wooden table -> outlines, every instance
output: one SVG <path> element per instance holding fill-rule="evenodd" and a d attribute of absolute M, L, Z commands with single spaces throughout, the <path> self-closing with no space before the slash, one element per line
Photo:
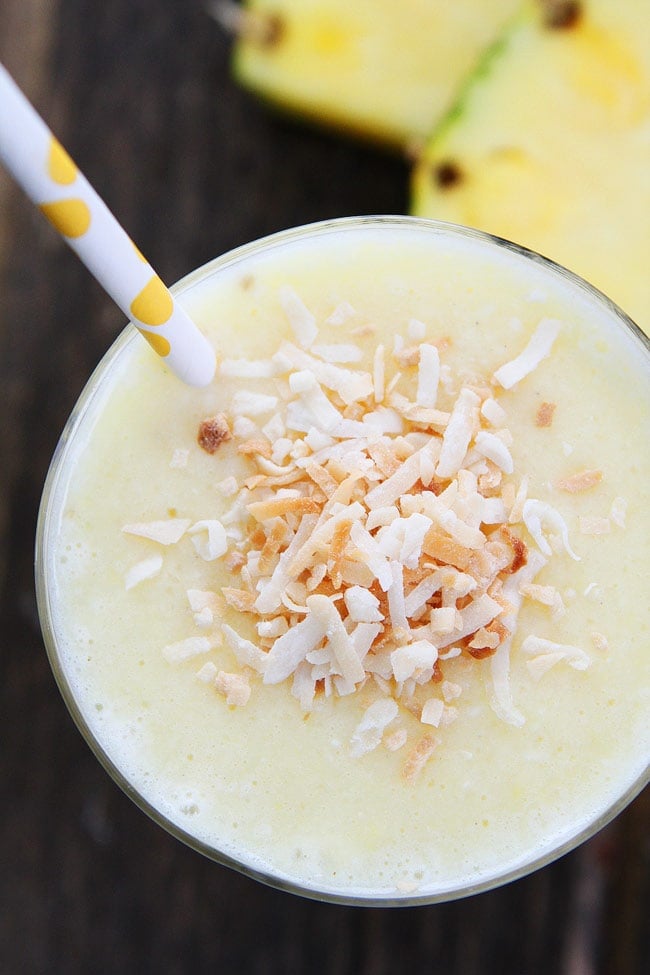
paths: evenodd
<path fill-rule="evenodd" d="M 520 975 L 650 972 L 648 790 L 598 836 L 547 868 L 502 889 L 446 905 L 394 910 L 344 908 L 312 902 L 272 890 L 215 865 L 182 846 L 138 811 L 101 769 L 73 725 L 52 679 L 39 631 L 32 574 L 33 541 L 40 490 L 61 428 L 93 366 L 123 325 L 122 317 L 81 265 L 5 175 L 0 173 L 0 562 L 2 670 L 0 971 L 10 975 L 45 973 L 172 973 L 189 972 L 390 975 L 397 972 Z M 275 116 L 233 85 L 228 72 L 229 43 L 198 2 L 159 0 L 0 0 L 0 57 L 166 281 L 170 281 L 228 248 L 281 228 L 335 215 L 406 211 L 408 168 L 402 161 Z"/>

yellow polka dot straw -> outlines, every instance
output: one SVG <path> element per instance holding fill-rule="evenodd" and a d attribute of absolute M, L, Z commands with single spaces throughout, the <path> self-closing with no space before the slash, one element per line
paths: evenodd
<path fill-rule="evenodd" d="M 162 282 L 19 89 L 6 70 L 0 64 L 0 159 L 27 194 L 80 258 L 107 292 L 176 375 L 189 385 L 204 386 L 212 380 L 215 370 L 215 354 L 210 344 Z"/>

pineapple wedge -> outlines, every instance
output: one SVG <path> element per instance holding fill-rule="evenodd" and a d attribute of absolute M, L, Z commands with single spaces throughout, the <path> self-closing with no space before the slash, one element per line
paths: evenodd
<path fill-rule="evenodd" d="M 526 12 L 486 57 L 452 111 L 439 126 L 415 168 L 412 181 L 412 213 L 477 227 L 527 246 L 572 269 L 604 291 L 650 334 L 650 34 L 647 29 L 648 0 L 586 0 L 582 3 L 541 5 Z M 567 14 L 550 27 L 543 15 L 563 8 Z"/>
<path fill-rule="evenodd" d="M 235 77 L 241 84 L 288 111 L 401 148 L 424 141 L 454 99 L 459 82 L 472 70 L 475 62 L 520 7 L 520 0 L 329 0 L 249 0 L 244 4 L 239 37 L 235 45 L 233 64 Z"/>

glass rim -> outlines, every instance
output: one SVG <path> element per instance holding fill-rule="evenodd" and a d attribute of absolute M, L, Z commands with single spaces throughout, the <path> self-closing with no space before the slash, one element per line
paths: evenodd
<path fill-rule="evenodd" d="M 428 891 L 374 896 L 304 883 L 230 855 L 195 836 L 165 815 L 143 796 L 107 753 L 90 727 L 78 703 L 59 656 L 51 595 L 47 585 L 47 553 L 50 547 L 52 503 L 71 441 L 99 392 L 102 380 L 118 356 L 130 343 L 142 341 L 134 325 L 129 321 L 101 358 L 80 394 L 57 443 L 44 484 L 37 520 L 35 550 L 35 573 L 38 614 L 49 663 L 65 705 L 83 738 L 103 768 L 123 792 L 151 819 L 176 839 L 213 861 L 273 888 L 318 901 L 340 905 L 370 907 L 412 907 L 447 902 L 485 892 L 512 882 L 548 865 L 588 840 L 610 822 L 643 791 L 650 781 L 650 763 L 621 795 L 573 835 L 509 869 L 493 869 L 472 883 Z M 457 239 L 475 240 L 531 261 L 580 291 L 584 296 L 600 305 L 620 323 L 641 346 L 650 364 L 650 337 L 609 297 L 575 273 L 536 252 L 498 236 L 447 222 L 417 217 L 393 215 L 369 215 L 328 219 L 279 231 L 237 247 L 207 262 L 180 278 L 170 289 L 177 297 L 207 278 L 258 253 L 302 239 L 362 228 L 411 228 Z"/>

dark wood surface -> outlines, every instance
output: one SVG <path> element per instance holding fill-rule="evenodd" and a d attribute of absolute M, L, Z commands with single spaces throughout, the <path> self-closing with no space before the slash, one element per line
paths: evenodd
<path fill-rule="evenodd" d="M 93 366 L 123 325 L 122 316 L 5 174 L 0 172 L 0 591 L 1 628 L 0 971 L 4 973 L 197 973 L 388 975 L 397 972 L 520 975 L 613 973 L 627 975 L 650 971 L 648 790 L 596 838 L 547 868 L 499 890 L 440 906 L 391 910 L 346 908 L 316 903 L 271 890 L 201 858 L 149 821 L 109 780 L 72 724 L 51 676 L 39 631 L 32 574 L 34 532 L 40 490 L 60 430 Z M 406 211 L 408 167 L 401 160 L 277 117 L 234 86 L 228 74 L 229 43 L 196 0 L 0 0 L 0 57 L 165 280 L 171 281 L 230 247 L 282 228 L 334 215 Z"/>

